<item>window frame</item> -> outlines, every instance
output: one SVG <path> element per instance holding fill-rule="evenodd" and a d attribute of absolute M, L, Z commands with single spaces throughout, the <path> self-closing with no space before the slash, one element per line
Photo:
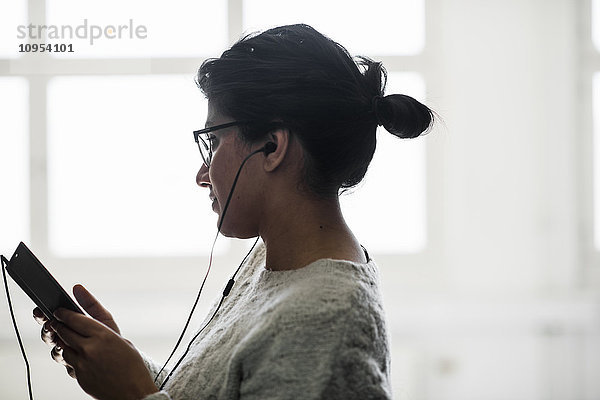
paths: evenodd
<path fill-rule="evenodd" d="M 593 85 L 594 73 L 600 73 L 600 49 L 595 47 L 592 35 L 592 0 L 582 2 L 579 27 L 580 43 L 580 50 L 582 65 L 580 82 L 578 86 L 582 103 L 581 112 L 580 141 L 579 145 L 581 162 L 579 163 L 581 182 L 579 186 L 581 190 L 579 203 L 582 238 L 581 243 L 581 250 L 583 265 L 586 272 L 582 278 L 591 284 L 600 282 L 600 250 L 595 247 L 595 213 L 600 212 L 600 208 L 595 206 L 600 200 L 594 198 L 595 179 L 594 172 L 594 158 L 599 159 L 595 162 L 600 162 L 600 154 L 594 155 L 594 138 L 597 131 L 600 140 L 600 121 L 594 121 Z"/>
<path fill-rule="evenodd" d="M 30 243 L 40 258 L 51 266 L 59 266 L 64 276 L 80 276 L 76 279 L 99 279 L 102 287 L 111 287 L 102 276 L 108 275 L 123 275 L 123 271 L 128 271 L 128 276 L 142 276 L 150 271 L 159 274 L 167 264 L 174 275 L 185 276 L 205 266 L 208 256 L 134 258 L 118 257 L 63 258 L 53 255 L 49 248 L 47 150 L 47 90 L 49 81 L 54 77 L 76 75 L 94 75 L 181 74 L 186 74 L 197 69 L 202 59 L 198 57 L 191 57 L 83 59 L 62 59 L 25 53 L 22 57 L 15 59 L 0 59 L 0 76 L 23 76 L 29 83 L 30 218 Z M 381 270 L 392 277 L 414 273 L 435 280 L 443 279 L 439 271 L 443 255 L 443 178 L 441 173 L 444 155 L 442 142 L 430 140 L 426 137 L 418 140 L 426 140 L 426 248 L 419 253 L 389 254 L 373 254 Z M 423 50 L 416 55 L 382 56 L 373 53 L 372 58 L 382 62 L 388 72 L 414 72 L 421 75 L 428 93 L 428 87 L 442 86 L 435 56 L 441 52 L 440 29 L 435 27 L 441 17 L 440 12 L 433 12 L 433 7 L 439 7 L 436 1 L 425 1 L 425 44 Z M 242 21 L 243 0 L 227 0 L 228 12 L 228 39 L 231 44 L 243 34 Z M 222 258 L 223 265 L 237 265 L 251 244 L 247 241 L 231 241 L 230 250 Z M 46 3 L 35 0 L 28 0 L 27 21 L 33 24 L 45 24 Z M 185 288 L 196 288 L 196 282 L 185 282 Z M 436 110 L 435 102 L 428 98 L 427 103 Z M 217 277 L 214 288 L 221 287 Z M 205 54 L 209 57 L 215 54 Z"/>

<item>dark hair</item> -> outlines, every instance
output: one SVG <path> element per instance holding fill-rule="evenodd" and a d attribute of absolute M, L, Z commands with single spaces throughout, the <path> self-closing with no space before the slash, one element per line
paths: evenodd
<path fill-rule="evenodd" d="M 352 58 L 345 48 L 307 25 L 299 24 L 278 27 L 244 36 L 218 58 L 209 59 L 203 62 L 198 72 L 197 85 L 218 111 L 239 121 L 252 121 L 263 123 L 278 121 L 295 135 L 302 145 L 305 155 L 303 175 L 304 182 L 313 193 L 321 197 L 337 196 L 339 190 L 355 186 L 362 180 L 372 159 L 376 145 L 376 129 L 379 124 L 399 138 L 413 138 L 429 130 L 433 122 L 433 112 L 426 106 L 409 96 L 398 94 L 384 96 L 387 74 L 382 64 L 365 57 Z M 244 141 L 251 143 L 263 138 L 267 132 L 263 129 L 253 129 L 250 125 L 240 130 Z"/>

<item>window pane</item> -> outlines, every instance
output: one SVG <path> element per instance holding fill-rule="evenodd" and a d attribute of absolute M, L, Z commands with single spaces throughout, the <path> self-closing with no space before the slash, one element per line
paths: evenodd
<path fill-rule="evenodd" d="M 153 76 L 60 77 L 50 80 L 48 91 L 48 124 L 49 245 L 52 251 L 61 256 L 122 256 L 190 255 L 208 252 L 216 233 L 216 215 L 212 210 L 207 191 L 195 185 L 195 177 L 202 161 L 191 131 L 205 125 L 206 103 L 191 76 Z M 226 241 L 217 241 L 216 252 L 228 246 Z"/>
<path fill-rule="evenodd" d="M 27 43 L 26 34 L 26 30 L 27 2 L 23 0 L 13 0 L 11 1 L 4 1 L 0 2 L 0 58 L 17 58 L 22 54 L 18 52 L 18 45 Z"/>
<path fill-rule="evenodd" d="M 107 0 L 99 2 L 59 0 L 47 0 L 47 13 L 48 35 L 53 26 L 61 39 L 54 39 L 59 43 L 73 43 L 74 53 L 52 53 L 60 57 L 181 57 L 219 54 L 227 44 L 227 0 L 212 1 L 174 0 L 167 2 L 153 2 L 138 0 L 127 1 Z"/>
<path fill-rule="evenodd" d="M 597 50 L 600 51 L 600 0 L 592 0 L 592 39 L 594 43 Z"/>
<path fill-rule="evenodd" d="M 370 0 L 367 6 L 361 7 L 349 6 L 348 1 L 338 0 L 327 1 L 317 0 L 309 0 L 293 2 L 270 0 L 243 0 L 243 26 L 245 31 L 254 31 L 285 24 L 306 23 L 343 45 L 354 55 L 410 55 L 418 53 L 423 49 L 425 41 L 425 25 L 424 0 Z"/>
<path fill-rule="evenodd" d="M 400 139 L 380 127 L 377 132 L 377 148 L 371 164 L 363 181 L 359 186 L 355 193 L 341 196 L 340 201 L 348 223 L 357 235 L 358 240 L 370 251 L 380 253 L 406 253 L 422 251 L 426 245 L 426 201 L 425 144 L 424 138 Z M 390 73 L 385 95 L 399 93 L 409 95 L 424 102 L 425 85 L 421 76 L 415 73 Z"/>
<path fill-rule="evenodd" d="M 593 99 L 592 103 L 593 107 L 594 141 L 594 153 L 593 157 L 594 167 L 594 235 L 595 248 L 600 251 L 600 72 L 595 72 L 593 79 Z"/>
<path fill-rule="evenodd" d="M 0 107 L 2 114 L 0 121 L 0 148 L 2 152 L 0 159 L 0 188 L 2 188 L 2 200 L 0 210 L 0 219 L 2 226 L 0 230 L 0 252 L 10 258 L 20 241 L 28 242 L 30 237 L 29 200 L 29 148 L 28 125 L 28 84 L 25 79 L 13 77 L 0 77 Z"/>

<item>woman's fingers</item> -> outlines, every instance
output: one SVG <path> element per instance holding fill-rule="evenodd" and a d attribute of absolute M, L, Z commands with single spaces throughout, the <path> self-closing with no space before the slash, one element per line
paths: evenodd
<path fill-rule="evenodd" d="M 65 365 L 67 372 L 72 378 L 77 379 L 77 377 L 75 371 L 71 366 L 67 365 Z"/>
<path fill-rule="evenodd" d="M 63 357 L 63 351 L 66 347 L 66 345 L 59 339 L 55 346 L 52 347 L 51 351 L 51 355 L 54 360 L 59 363 L 66 366 L 68 365 L 65 361 Z"/>
<path fill-rule="evenodd" d="M 64 308 L 60 308 L 55 311 L 54 315 L 57 320 L 67 326 L 72 330 L 85 337 L 89 337 L 100 331 L 104 331 L 106 327 L 103 323 L 82 314 Z"/>
<path fill-rule="evenodd" d="M 55 320 L 51 325 L 52 329 L 56 332 L 58 339 L 62 341 L 62 344 L 57 343 L 58 347 L 63 349 L 63 350 L 70 347 L 76 350 L 81 350 L 83 345 L 86 338 L 66 325 Z"/>
<path fill-rule="evenodd" d="M 72 378 L 77 379 L 76 374 L 74 368 L 63 358 L 64 348 L 57 346 L 52 349 L 51 354 L 52 358 L 57 362 L 64 366 L 65 366 L 67 372 Z M 68 352 L 73 350 L 68 349 L 66 354 L 70 354 L 67 356 L 68 358 L 71 353 Z"/>
<path fill-rule="evenodd" d="M 33 318 L 42 326 L 41 333 L 41 339 L 52 348 L 51 351 L 51 357 L 57 362 L 65 367 L 68 375 L 75 379 L 77 378 L 74 368 L 66 362 L 63 356 L 63 350 L 66 346 L 64 342 L 60 339 L 50 325 L 51 323 L 39 307 L 33 308 Z"/>
<path fill-rule="evenodd" d="M 83 308 L 90 316 L 104 324 L 118 333 L 120 333 L 119 329 L 111 314 L 84 286 L 78 284 L 73 287 L 73 293 L 76 299 Z"/>
<path fill-rule="evenodd" d="M 73 369 L 73 375 L 75 375 L 75 368 L 77 368 L 77 358 L 78 356 L 76 351 L 71 348 L 67 347 L 66 347 L 61 351 L 62 353 L 62 357 L 64 361 L 64 365 L 67 367 L 71 368 L 72 371 Z"/>
<path fill-rule="evenodd" d="M 43 341 L 50 346 L 52 346 L 56 345 L 56 337 L 55 333 L 50 327 L 50 323 L 48 320 L 47 322 L 43 324 L 43 326 L 41 330 L 41 337 L 42 341 Z"/>
<path fill-rule="evenodd" d="M 39 307 L 35 307 L 33 310 L 33 316 L 37 323 L 41 325 L 42 325 L 48 320 L 46 316 L 44 314 Z"/>
<path fill-rule="evenodd" d="M 63 347 L 56 345 L 58 346 L 53 347 L 51 351 L 51 357 L 57 362 L 63 365 L 67 365 L 64 359 L 62 354 L 63 352 Z"/>

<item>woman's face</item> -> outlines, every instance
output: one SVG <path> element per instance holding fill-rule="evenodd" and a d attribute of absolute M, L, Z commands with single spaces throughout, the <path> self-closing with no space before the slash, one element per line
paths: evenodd
<path fill-rule="evenodd" d="M 203 163 L 197 175 L 196 181 L 199 186 L 210 189 L 209 196 L 212 201 L 212 208 L 219 216 L 218 224 L 220 223 L 227 199 L 237 173 L 244 159 L 252 151 L 238 137 L 239 127 L 233 126 L 211 132 L 208 136 L 212 138 L 212 161 L 209 169 Z M 260 214 L 260 177 L 258 173 L 260 168 L 261 152 L 250 158 L 244 165 L 236 185 L 221 228 L 221 234 L 230 237 L 247 238 L 257 236 L 258 230 L 256 216 Z M 234 120 L 217 112 L 209 101 L 206 127 L 228 123 Z"/>

